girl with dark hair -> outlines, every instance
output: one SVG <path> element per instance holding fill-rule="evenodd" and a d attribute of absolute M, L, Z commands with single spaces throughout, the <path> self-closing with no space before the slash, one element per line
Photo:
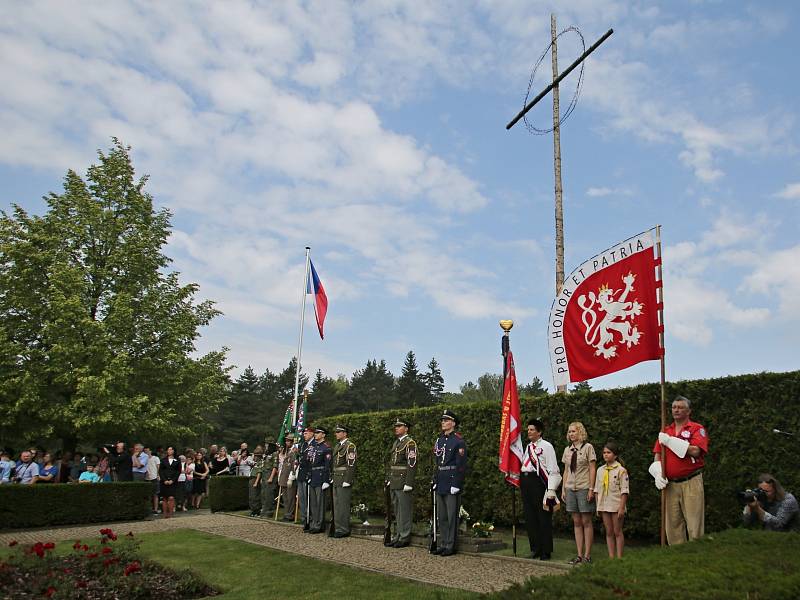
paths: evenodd
<path fill-rule="evenodd" d="M 604 445 L 602 455 L 605 462 L 597 471 L 595 487 L 597 506 L 597 511 L 602 517 L 606 533 L 606 539 L 608 551 L 610 558 L 621 558 L 623 553 L 624 545 L 623 525 L 629 491 L 629 478 L 628 473 L 619 457 L 619 447 L 614 441 L 609 441 Z"/>
<path fill-rule="evenodd" d="M 203 498 L 206 492 L 207 481 L 210 471 L 208 464 L 205 460 L 204 452 L 201 450 L 195 454 L 195 467 L 193 481 L 193 505 L 195 509 L 199 509 Z"/>
<path fill-rule="evenodd" d="M 170 518 L 174 515 L 175 509 L 175 498 L 177 493 L 178 483 L 181 468 L 181 464 L 179 460 L 175 455 L 175 450 L 173 446 L 167 446 L 166 455 L 159 465 L 159 473 L 161 481 L 160 490 L 161 494 L 162 512 L 164 518 Z"/>
<path fill-rule="evenodd" d="M 40 468 L 39 478 L 38 478 L 37 483 L 53 483 L 57 482 L 59 468 L 57 462 L 52 457 L 51 452 L 45 452 L 43 458 L 42 466 Z"/>

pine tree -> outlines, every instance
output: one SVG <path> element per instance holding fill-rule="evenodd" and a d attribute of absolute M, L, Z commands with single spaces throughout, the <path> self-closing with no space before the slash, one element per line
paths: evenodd
<path fill-rule="evenodd" d="M 574 392 L 586 392 L 591 391 L 591 387 L 587 380 L 582 382 L 576 383 L 573 387 L 571 391 Z"/>
<path fill-rule="evenodd" d="M 442 401 L 444 390 L 444 380 L 440 368 L 434 356 L 428 364 L 428 371 L 420 376 L 426 387 L 433 403 L 437 403 Z"/>
<path fill-rule="evenodd" d="M 548 394 L 548 392 L 541 379 L 537 377 L 534 377 L 531 383 L 527 385 L 521 386 L 519 389 L 519 393 L 530 397 L 536 397 Z"/>
<path fill-rule="evenodd" d="M 431 398 L 428 389 L 421 378 L 413 351 L 409 351 L 404 364 L 402 373 L 398 381 L 395 389 L 400 407 L 408 407 L 425 406 L 431 404 Z"/>

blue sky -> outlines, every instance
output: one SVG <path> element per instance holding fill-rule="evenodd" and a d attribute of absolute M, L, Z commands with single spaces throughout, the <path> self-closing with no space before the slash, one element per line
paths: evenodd
<path fill-rule="evenodd" d="M 15 202 L 33 211 L 42 211 L 41 195 L 59 190 L 66 168 L 83 172 L 113 135 L 132 146 L 135 166 L 151 177 L 148 189 L 159 204 L 175 212 L 168 252 L 185 281 L 196 281 L 225 314 L 203 332 L 198 351 L 227 346 L 237 371 L 250 363 L 257 371 L 282 369 L 295 353 L 306 244 L 331 300 L 324 342 L 309 321 L 302 360 L 305 370 L 349 375 L 371 358 L 384 359 L 398 375 L 406 352 L 412 348 L 423 365 L 434 355 L 443 369 L 447 390 L 500 368 L 498 319 L 513 318 L 512 345 L 521 382 L 539 376 L 552 389 L 546 337 L 547 317 L 554 293 L 554 244 L 552 138 L 503 128 L 522 106 L 531 67 L 548 43 L 550 12 L 558 14 L 559 29 L 575 24 L 590 44 L 612 26 L 616 33 L 588 60 L 579 105 L 562 129 L 566 271 L 624 238 L 661 223 L 664 242 L 667 372 L 669 380 L 797 369 L 800 315 L 800 182 L 795 65 L 799 9 L 792 2 L 628 2 L 611 0 L 556 2 L 325 2 L 298 3 L 24 3 L 7 12 L 0 26 L 0 208 Z M 658 380 L 658 365 L 653 361 L 591 382 L 596 388 Z M 574 35 L 559 44 L 562 70 L 578 55 Z M 545 128 L 553 117 L 548 99 L 529 114 L 534 124 Z M 562 85 L 562 105 L 567 104 L 575 78 Z M 548 83 L 547 67 L 533 83 L 536 91 Z"/>

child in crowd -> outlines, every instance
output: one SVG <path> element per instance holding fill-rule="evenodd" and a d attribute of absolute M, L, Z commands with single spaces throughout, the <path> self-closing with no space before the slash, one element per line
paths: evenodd
<path fill-rule="evenodd" d="M 80 474 L 78 482 L 79 484 L 88 483 L 97 483 L 101 480 L 97 473 L 95 473 L 95 465 L 92 463 L 86 463 L 86 471 Z"/>
<path fill-rule="evenodd" d="M 619 447 L 615 442 L 609 441 L 604 445 L 602 455 L 605 462 L 597 471 L 595 487 L 597 506 L 597 511 L 602 517 L 606 533 L 606 539 L 609 556 L 621 558 L 623 553 L 624 543 L 623 525 L 629 491 L 629 477 L 627 471 L 619 458 Z"/>

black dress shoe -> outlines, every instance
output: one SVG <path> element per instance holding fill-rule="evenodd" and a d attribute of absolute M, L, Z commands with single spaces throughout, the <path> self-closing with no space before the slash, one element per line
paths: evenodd
<path fill-rule="evenodd" d="M 345 533 L 337 532 L 332 536 L 335 538 L 345 538 L 350 536 L 350 533 Z"/>
<path fill-rule="evenodd" d="M 386 547 L 394 547 L 394 542 L 390 541 L 388 542 L 384 542 L 383 546 L 384 545 Z"/>
<path fill-rule="evenodd" d="M 543 554 L 538 558 L 543 561 L 547 561 L 551 559 L 551 555 L 549 554 Z"/>
<path fill-rule="evenodd" d="M 393 544 L 394 549 L 395 548 L 402 548 L 407 547 L 411 544 L 410 543 L 409 541 L 398 541 Z"/>
<path fill-rule="evenodd" d="M 452 549 L 448 549 L 443 551 L 439 554 L 442 556 L 451 556 L 456 554 L 456 551 Z"/>
<path fill-rule="evenodd" d="M 435 555 L 441 555 L 441 554 L 443 550 L 441 548 L 437 548 L 429 552 L 432 554 Z"/>
<path fill-rule="evenodd" d="M 310 529 L 308 533 L 317 534 L 323 533 L 324 530 L 320 528 L 321 529 Z"/>

